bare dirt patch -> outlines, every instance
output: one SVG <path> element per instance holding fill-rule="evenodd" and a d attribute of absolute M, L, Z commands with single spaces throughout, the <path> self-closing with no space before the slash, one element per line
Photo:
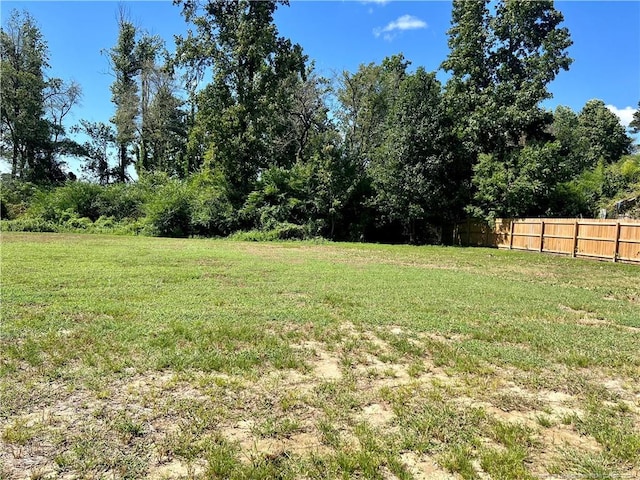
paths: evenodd
<path fill-rule="evenodd" d="M 319 378 L 327 380 L 337 380 L 343 377 L 340 366 L 340 360 L 336 355 L 326 351 L 323 344 L 315 341 L 308 341 L 298 345 L 302 348 L 308 349 L 314 354 L 314 358 L 311 361 L 314 375 Z"/>
<path fill-rule="evenodd" d="M 394 417 L 394 413 L 388 405 L 380 403 L 373 403 L 365 406 L 358 417 L 375 427 L 380 427 L 389 423 Z"/>
<path fill-rule="evenodd" d="M 176 459 L 174 459 L 168 463 L 155 466 L 149 469 L 147 477 L 152 480 L 173 480 L 190 479 L 202 474 L 204 471 L 206 466 L 204 462 L 186 462 Z"/>
<path fill-rule="evenodd" d="M 443 469 L 430 457 L 423 455 L 419 455 L 413 452 L 408 452 L 401 454 L 401 459 L 409 471 L 414 477 L 417 480 L 455 480 L 460 477 L 452 475 Z"/>

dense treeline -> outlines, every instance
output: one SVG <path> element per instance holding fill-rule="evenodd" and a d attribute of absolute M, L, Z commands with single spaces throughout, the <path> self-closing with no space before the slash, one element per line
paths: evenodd
<path fill-rule="evenodd" d="M 298 238 L 318 236 L 341 240 L 438 241 L 444 228 L 465 217 L 593 215 L 602 207 L 615 212 L 632 209 L 640 188 L 640 160 L 625 129 L 600 100 L 590 100 L 579 113 L 563 106 L 550 113 L 540 105 L 549 97 L 548 84 L 569 65 L 570 36 L 552 2 L 502 1 L 454 1 L 449 36 L 450 53 L 440 67 L 451 75 L 445 84 L 399 54 L 328 80 L 317 73 L 302 47 L 279 35 L 272 15 L 285 1 L 177 0 L 192 31 L 176 40 L 175 53 L 170 54 L 162 40 L 135 27 L 122 10 L 118 18 L 119 36 L 106 54 L 115 79 L 110 90 L 115 113 L 108 123 L 82 121 L 67 132 L 63 120 L 82 95 L 78 85 L 47 77 L 47 45 L 31 16 L 15 11 L 2 28 L 2 156 L 12 167 L 2 182 L 2 228 L 53 231 L 78 229 L 178 236 L 225 236 L 239 231 L 252 238 Z M 64 161 L 71 156 L 82 159 L 84 180 L 66 171 Z M 88 140 L 81 144 L 72 139 L 80 131 Z M 637 111 L 632 127 L 637 133 L 640 123 Z"/>

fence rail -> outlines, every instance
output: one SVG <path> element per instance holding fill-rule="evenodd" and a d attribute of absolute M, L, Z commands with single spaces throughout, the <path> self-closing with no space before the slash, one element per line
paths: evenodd
<path fill-rule="evenodd" d="M 497 219 L 493 226 L 479 221 L 471 220 L 458 224 L 454 230 L 454 242 L 459 245 L 472 246 L 489 246 L 504 249 L 509 249 L 568 255 L 574 257 L 583 257 L 625 262 L 640 263 L 640 220 L 578 219 L 530 218 L 520 219 Z"/>

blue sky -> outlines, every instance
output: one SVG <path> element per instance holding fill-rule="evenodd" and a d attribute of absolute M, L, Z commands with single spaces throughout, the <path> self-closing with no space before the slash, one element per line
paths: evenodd
<path fill-rule="evenodd" d="M 280 7 L 275 18 L 280 34 L 300 44 L 321 73 L 329 77 L 343 70 L 355 71 L 361 63 L 380 62 L 384 57 L 401 52 L 415 67 L 423 66 L 429 71 L 437 70 L 448 53 L 446 32 L 450 26 L 451 1 L 312 1 L 292 0 L 290 7 Z M 49 46 L 51 67 L 49 75 L 79 82 L 83 90 L 83 104 L 75 109 L 71 122 L 83 119 L 94 121 L 108 121 L 113 112 L 109 88 L 112 78 L 108 72 L 108 63 L 100 51 L 114 46 L 117 36 L 117 14 L 120 3 L 126 7 L 137 26 L 165 38 L 170 49 L 173 45 L 173 35 L 185 32 L 187 27 L 180 14 L 180 8 L 167 1 L 129 1 L 123 2 L 99 1 L 3 1 L 0 5 L 3 25 L 11 9 L 27 10 L 35 17 Z M 555 97 L 544 104 L 551 109 L 558 105 L 566 105 L 578 112 L 589 99 L 600 98 L 628 122 L 640 99 L 640 2 L 589 1 L 557 1 L 556 6 L 563 14 L 575 44 L 569 50 L 574 62 L 569 72 L 561 72 L 549 88 Z M 441 71 L 437 76 L 442 80 L 446 79 L 446 74 Z"/>

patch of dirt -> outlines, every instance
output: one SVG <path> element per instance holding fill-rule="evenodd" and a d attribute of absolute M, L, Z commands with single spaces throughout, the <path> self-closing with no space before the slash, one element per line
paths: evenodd
<path fill-rule="evenodd" d="M 434 461 L 430 458 L 424 455 L 420 456 L 413 452 L 408 452 L 401 454 L 401 459 L 414 478 L 418 480 L 456 480 L 458 477 L 449 473 L 443 469 Z"/>
<path fill-rule="evenodd" d="M 458 341 L 462 341 L 471 337 L 469 335 L 455 334 L 451 333 L 443 334 L 429 332 L 427 333 L 420 333 L 419 337 L 428 339 L 443 343 L 449 343 Z"/>
<path fill-rule="evenodd" d="M 394 418 L 394 414 L 387 404 L 376 403 L 372 403 L 363 408 L 359 415 L 360 418 L 375 427 L 383 426 L 389 423 Z"/>
<path fill-rule="evenodd" d="M 390 326 L 389 328 L 389 332 L 395 335 L 400 335 L 404 333 L 404 331 L 402 327 L 398 326 Z"/>
<path fill-rule="evenodd" d="M 255 426 L 255 421 L 251 420 L 242 420 L 231 426 L 222 429 L 222 433 L 228 441 L 239 443 L 242 452 L 241 459 L 248 462 L 258 455 L 276 456 L 285 453 L 301 455 L 307 455 L 311 453 L 325 454 L 330 450 L 320 442 L 320 438 L 318 433 L 314 431 L 306 431 L 296 432 L 285 437 L 271 438 L 262 438 L 254 434 Z"/>
<path fill-rule="evenodd" d="M 541 438 L 547 446 L 553 448 L 553 450 L 557 451 L 559 447 L 564 447 L 568 446 L 592 452 L 599 452 L 603 449 L 592 437 L 580 434 L 574 430 L 570 426 L 562 425 L 558 425 L 543 430 L 540 434 Z"/>
<path fill-rule="evenodd" d="M 149 469 L 147 476 L 150 480 L 172 480 L 189 479 L 202 474 L 204 472 L 206 464 L 203 462 L 184 463 L 179 460 L 175 459 L 170 462 L 165 464 L 155 466 Z"/>
<path fill-rule="evenodd" d="M 506 382 L 507 386 L 489 394 L 488 399 L 493 404 L 502 410 L 506 412 L 517 410 L 522 411 L 528 411 L 535 410 L 541 407 L 541 403 L 536 394 L 529 391 L 511 382 Z"/>
<path fill-rule="evenodd" d="M 362 337 L 365 340 L 369 342 L 381 353 L 386 353 L 384 354 L 390 353 L 391 349 L 387 342 L 386 342 L 377 336 L 372 334 L 369 332 L 365 332 Z"/>
<path fill-rule="evenodd" d="M 271 391 L 290 392 L 296 392 L 302 394 L 310 393 L 316 385 L 313 377 L 301 373 L 295 370 L 283 370 L 268 373 L 261 378 L 257 384 L 258 387 Z"/>
<path fill-rule="evenodd" d="M 337 356 L 325 350 L 322 343 L 313 341 L 308 341 L 301 344 L 301 347 L 314 351 L 315 358 L 311 361 L 314 375 L 325 380 L 338 380 L 342 378 L 342 373 L 340 367 L 340 362 Z"/>
<path fill-rule="evenodd" d="M 537 397 L 544 402 L 552 406 L 557 405 L 564 405 L 573 403 L 576 401 L 575 397 L 569 394 L 563 392 L 552 390 L 538 390 L 536 393 Z"/>

